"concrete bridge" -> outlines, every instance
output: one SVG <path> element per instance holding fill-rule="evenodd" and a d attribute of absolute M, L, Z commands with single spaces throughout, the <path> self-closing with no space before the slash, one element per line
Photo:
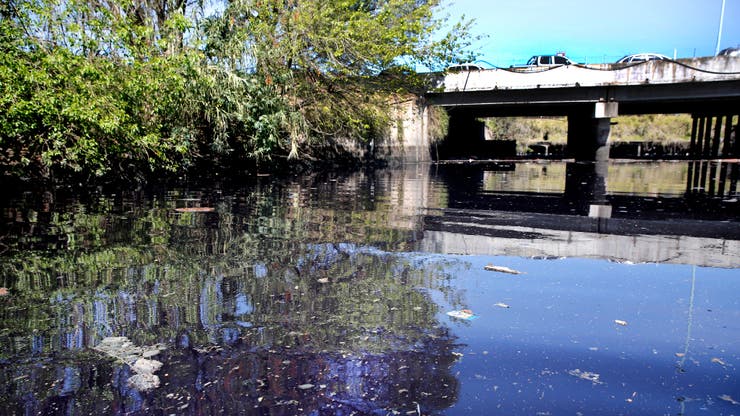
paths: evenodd
<path fill-rule="evenodd" d="M 740 145 L 734 138 L 740 106 L 740 58 L 723 56 L 672 61 L 651 61 L 634 64 L 586 65 L 572 65 L 549 68 L 519 68 L 464 71 L 439 75 L 434 89 L 425 95 L 422 105 L 407 114 L 405 130 L 415 136 L 411 141 L 406 133 L 404 146 L 410 150 L 410 160 L 429 160 L 429 123 L 427 106 L 445 107 L 450 116 L 450 130 L 447 140 L 458 141 L 484 140 L 483 125 L 476 118 L 504 116 L 568 116 L 568 155 L 578 160 L 603 160 L 608 158 L 608 141 L 611 119 L 619 115 L 662 113 L 688 113 L 693 115 L 691 154 L 699 159 L 740 156 Z"/>

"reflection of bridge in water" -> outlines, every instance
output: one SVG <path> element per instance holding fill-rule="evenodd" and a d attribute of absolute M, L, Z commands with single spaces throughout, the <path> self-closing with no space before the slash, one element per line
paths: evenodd
<path fill-rule="evenodd" d="M 636 263 L 675 263 L 714 267 L 740 267 L 740 235 L 733 238 L 701 237 L 677 234 L 680 230 L 700 231 L 704 234 L 720 230 L 728 224 L 709 224 L 700 222 L 679 224 L 644 221 L 626 221 L 617 219 L 597 220 L 582 217 L 561 215 L 460 210 L 446 210 L 439 215 L 427 215 L 420 249 L 431 252 L 486 255 L 499 255 L 540 258 L 567 257 L 600 258 Z M 658 234 L 660 230 L 672 233 Z"/>
<path fill-rule="evenodd" d="M 520 256 L 527 257 L 593 257 L 638 263 L 653 262 L 679 263 L 719 267 L 740 267 L 740 205 L 737 198 L 737 183 L 740 167 L 737 163 L 690 162 L 685 192 L 661 195 L 638 195 L 606 193 L 606 165 L 599 163 L 567 163 L 563 192 L 525 192 L 480 190 L 488 168 L 483 165 L 441 165 L 432 168 L 448 193 L 446 208 L 429 209 L 423 219 L 423 237 L 419 242 L 421 250 L 432 252 Z M 498 165 L 496 169 L 516 169 L 516 165 Z"/>

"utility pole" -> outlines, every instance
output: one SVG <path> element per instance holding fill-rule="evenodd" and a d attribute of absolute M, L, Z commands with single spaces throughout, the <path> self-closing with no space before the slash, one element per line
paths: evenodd
<path fill-rule="evenodd" d="M 721 35 L 722 31 L 724 13 L 726 0 L 722 0 L 722 5 L 719 24 L 719 28 L 718 32 L 716 48 L 715 52 L 715 56 L 718 55 L 720 48 Z"/>

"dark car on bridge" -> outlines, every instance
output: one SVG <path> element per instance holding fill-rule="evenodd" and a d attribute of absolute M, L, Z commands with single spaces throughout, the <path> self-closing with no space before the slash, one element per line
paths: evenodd
<path fill-rule="evenodd" d="M 718 54 L 718 56 L 723 56 L 740 57 L 740 47 L 731 47 L 721 50 Z"/>

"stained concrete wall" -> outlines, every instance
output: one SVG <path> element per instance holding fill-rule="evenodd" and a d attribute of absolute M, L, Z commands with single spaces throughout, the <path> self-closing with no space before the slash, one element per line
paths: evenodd
<path fill-rule="evenodd" d="M 429 108 L 423 97 L 409 96 L 391 104 L 392 120 L 386 135 L 376 143 L 375 157 L 393 164 L 397 164 L 427 162 L 431 161 L 431 148 Z"/>
<path fill-rule="evenodd" d="M 615 86 L 620 85 L 664 84 L 706 81 L 736 80 L 740 78 L 740 58 L 726 56 L 685 59 L 675 61 L 651 61 L 635 64 L 568 65 L 545 70 L 541 68 L 495 69 L 449 73 L 440 80 L 439 88 L 446 92 L 495 90 L 502 89 L 529 89 L 557 87 Z"/>

